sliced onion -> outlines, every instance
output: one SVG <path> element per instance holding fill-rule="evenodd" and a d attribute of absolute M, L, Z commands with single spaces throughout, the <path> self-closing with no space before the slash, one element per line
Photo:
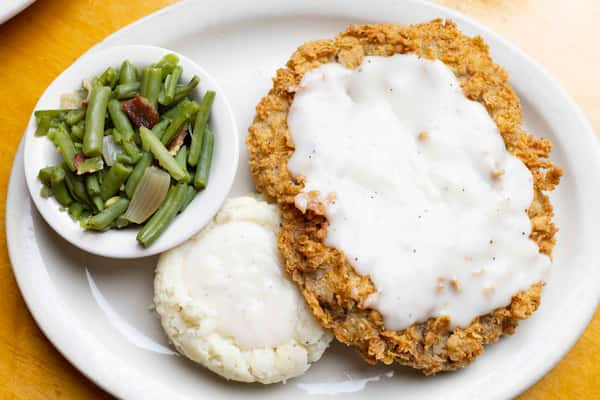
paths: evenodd
<path fill-rule="evenodd" d="M 112 166 L 116 161 L 117 155 L 122 153 L 123 151 L 122 147 L 114 142 L 112 135 L 108 135 L 103 137 L 103 157 L 105 162 L 108 166 Z"/>
<path fill-rule="evenodd" d="M 169 188 L 171 176 L 163 170 L 159 168 L 152 166 L 145 170 L 142 178 L 138 184 L 135 190 L 128 208 L 124 216 L 130 221 L 138 224 L 143 222 L 149 218 L 160 206 L 165 198 Z"/>
<path fill-rule="evenodd" d="M 70 93 L 65 93 L 61 94 L 60 99 L 60 108 L 65 109 L 76 109 L 81 108 L 81 104 L 83 99 L 78 93 L 72 92 Z"/>

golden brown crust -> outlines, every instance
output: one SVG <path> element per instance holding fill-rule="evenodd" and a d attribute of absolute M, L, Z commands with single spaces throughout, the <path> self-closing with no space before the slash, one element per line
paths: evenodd
<path fill-rule="evenodd" d="M 352 26 L 332 40 L 323 40 L 306 43 L 298 48 L 284 68 L 278 70 L 270 93 L 259 102 L 247 141 L 250 167 L 258 189 L 279 203 L 282 216 L 282 228 L 279 239 L 279 248 L 285 260 L 287 271 L 301 289 L 307 302 L 322 325 L 332 330 L 339 341 L 356 347 L 362 356 L 369 362 L 399 363 L 420 369 L 427 374 L 464 367 L 483 351 L 483 346 L 497 340 L 503 333 L 512 334 L 519 321 L 528 317 L 538 308 L 542 284 L 538 283 L 514 296 L 510 305 L 475 319 L 467 328 L 450 329 L 450 320 L 445 317 L 433 318 L 400 331 L 387 331 L 380 313 L 365 306 L 366 297 L 377 290 L 369 277 L 359 275 L 340 250 L 325 246 L 323 242 L 327 231 L 327 221 L 318 210 L 309 210 L 304 214 L 294 207 L 294 198 L 303 188 L 302 179 L 291 175 L 287 168 L 287 161 L 295 149 L 287 128 L 287 112 L 293 100 L 295 91 L 305 72 L 325 63 L 337 62 L 350 68 L 360 65 L 365 55 L 389 56 L 400 53 L 413 53 L 430 59 L 437 58 L 450 67 L 458 78 L 467 97 L 483 104 L 496 123 L 509 151 L 523 161 L 534 177 L 534 199 L 528 210 L 532 228 L 531 239 L 538 244 L 540 252 L 550 255 L 555 242 L 556 228 L 552 221 L 553 211 L 547 196 L 541 192 L 551 190 L 559 183 L 562 172 L 548 158 L 551 148 L 550 141 L 534 137 L 521 129 L 522 115 L 520 101 L 508 83 L 507 73 L 490 59 L 487 46 L 480 37 L 469 38 L 461 34 L 453 22 L 435 20 L 428 23 L 412 26 L 384 25 L 368 25 Z"/>

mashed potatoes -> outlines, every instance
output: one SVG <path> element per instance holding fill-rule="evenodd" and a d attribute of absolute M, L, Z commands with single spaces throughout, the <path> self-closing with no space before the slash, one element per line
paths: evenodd
<path fill-rule="evenodd" d="M 212 222 L 193 238 L 182 245 L 161 255 L 156 272 L 154 301 L 165 331 L 177 349 L 186 356 L 228 379 L 249 382 L 273 383 L 300 375 L 306 371 L 311 363 L 319 359 L 331 340 L 331 335 L 322 330 L 308 310 L 297 289 L 283 274 L 280 257 L 276 244 L 276 233 L 279 228 L 279 216 L 277 207 L 251 197 L 242 197 L 228 200 Z"/>

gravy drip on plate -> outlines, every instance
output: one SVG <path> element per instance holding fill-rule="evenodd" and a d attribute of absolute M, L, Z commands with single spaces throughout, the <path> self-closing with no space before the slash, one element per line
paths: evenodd
<path fill-rule="evenodd" d="M 321 206 L 329 222 L 325 244 L 341 250 L 359 273 L 370 276 L 378 290 L 368 298 L 366 305 L 380 311 L 388 329 L 399 330 L 432 317 L 449 316 L 452 326 L 466 326 L 476 317 L 509 304 L 513 295 L 544 279 L 551 262 L 528 237 L 532 228 L 526 211 L 533 199 L 533 179 L 525 165 L 507 151 L 496 125 L 482 105 L 466 98 L 454 74 L 445 64 L 411 55 L 397 55 L 390 57 L 367 57 L 355 71 L 336 64 L 324 65 L 305 73 L 288 115 L 288 127 L 296 149 L 287 164 L 293 175 L 304 177 L 305 188 L 295 199 L 299 210 Z"/>

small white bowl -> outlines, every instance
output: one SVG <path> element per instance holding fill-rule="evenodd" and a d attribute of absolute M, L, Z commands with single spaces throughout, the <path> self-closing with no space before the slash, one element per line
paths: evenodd
<path fill-rule="evenodd" d="M 115 258 L 135 258 L 153 255 L 167 250 L 183 242 L 196 233 L 211 220 L 222 204 L 229 192 L 236 172 L 239 157 L 237 128 L 232 110 L 222 91 L 211 76 L 194 62 L 182 55 L 170 50 L 153 46 L 131 45 L 114 47 L 85 54 L 56 78 L 46 90 L 35 107 L 35 110 L 52 109 L 60 108 L 60 94 L 73 92 L 81 87 L 82 80 L 101 74 L 108 66 L 119 67 L 123 60 L 129 60 L 138 67 L 143 67 L 159 61 L 164 55 L 172 53 L 177 55 L 183 68 L 182 81 L 186 82 L 196 75 L 202 80 L 191 97 L 197 98 L 208 89 L 216 92 L 209 123 L 215 133 L 215 144 L 209 183 L 204 191 L 199 192 L 183 213 L 177 216 L 159 238 L 149 248 L 143 248 L 135 239 L 140 228 L 113 229 L 103 232 L 86 231 L 66 213 L 59 210 L 60 206 L 54 197 L 44 199 L 40 194 L 42 185 L 37 176 L 40 168 L 61 163 L 62 158 L 48 138 L 34 136 L 36 124 L 33 114 L 25 131 L 24 161 L 25 173 L 28 189 L 37 208 L 48 224 L 65 239 L 74 245 L 90 253 Z"/>

